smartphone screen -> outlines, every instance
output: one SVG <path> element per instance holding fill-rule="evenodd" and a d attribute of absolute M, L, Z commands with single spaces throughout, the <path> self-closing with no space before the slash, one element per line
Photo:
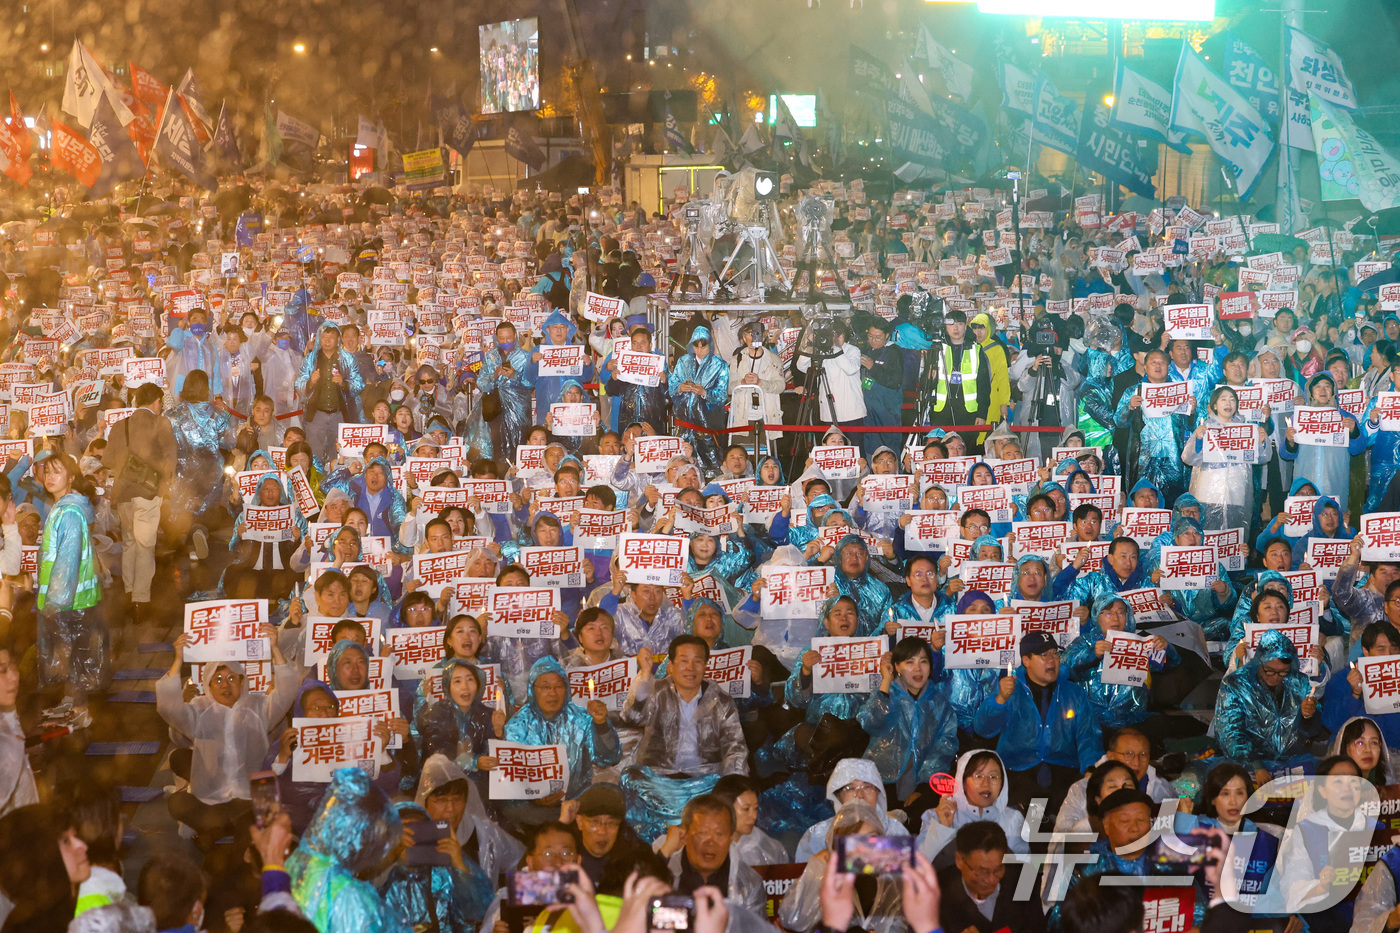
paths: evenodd
<path fill-rule="evenodd" d="M 270 771 L 266 771 L 249 775 L 249 781 L 256 825 L 261 828 L 269 824 L 281 810 L 280 799 L 280 791 L 276 774 Z"/>
<path fill-rule="evenodd" d="M 408 865 L 413 866 L 425 865 L 447 867 L 451 865 L 451 859 L 446 853 L 438 851 L 438 844 L 449 835 L 450 830 L 447 821 L 418 821 L 411 824 L 413 835 L 413 843 L 406 851 L 405 858 Z"/>
<path fill-rule="evenodd" d="M 577 883 L 578 876 L 576 871 L 521 871 L 508 874 L 508 891 L 511 904 L 515 906 L 545 906 L 572 902 L 572 895 L 565 889 L 569 885 Z"/>
<path fill-rule="evenodd" d="M 902 875 L 905 868 L 914 866 L 914 852 L 916 837 L 908 836 L 852 835 L 837 838 L 838 869 L 843 873 L 863 875 Z"/>
<path fill-rule="evenodd" d="M 649 915 L 649 929 L 656 931 L 689 931 L 693 928 L 694 906 L 693 898 L 682 895 L 669 895 L 652 898 Z"/>
<path fill-rule="evenodd" d="M 1163 873 L 1193 873 L 1201 870 L 1211 861 L 1207 856 L 1207 852 L 1213 841 L 1208 834 L 1200 832 L 1189 832 L 1180 835 L 1172 834 L 1163 835 L 1153 842 L 1149 852 L 1150 863 Z"/>

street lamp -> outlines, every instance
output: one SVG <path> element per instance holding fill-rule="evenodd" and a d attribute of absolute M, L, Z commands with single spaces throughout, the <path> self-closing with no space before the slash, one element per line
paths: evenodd
<path fill-rule="evenodd" d="M 304 54 L 306 50 L 305 44 L 301 42 L 298 42 L 293 45 L 293 51 L 298 54 Z"/>

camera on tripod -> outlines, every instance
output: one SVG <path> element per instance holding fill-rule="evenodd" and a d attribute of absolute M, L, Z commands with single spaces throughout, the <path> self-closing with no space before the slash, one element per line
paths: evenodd
<path fill-rule="evenodd" d="M 1051 348 L 1059 345 L 1060 338 L 1054 323 L 1048 316 L 1043 315 L 1032 323 L 1028 336 L 1028 344 L 1039 351 L 1045 351 L 1046 355 Z"/>
<path fill-rule="evenodd" d="M 824 305 L 803 306 L 803 314 L 806 319 L 809 338 L 810 355 L 818 361 L 835 355 L 834 343 L 837 332 L 845 334 L 845 324 L 828 311 Z"/>
<path fill-rule="evenodd" d="M 698 225 L 701 217 L 701 210 L 697 207 L 691 207 L 689 206 L 684 209 L 684 218 L 688 224 L 694 225 Z"/>

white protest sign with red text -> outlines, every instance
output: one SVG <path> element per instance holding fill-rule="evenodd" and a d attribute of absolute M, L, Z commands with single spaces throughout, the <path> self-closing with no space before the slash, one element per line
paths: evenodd
<path fill-rule="evenodd" d="M 817 637 L 812 639 L 810 648 L 818 652 L 819 660 L 813 666 L 813 692 L 818 694 L 833 693 L 862 694 L 876 691 L 880 685 L 880 658 L 889 650 L 887 637 L 880 636 L 867 638 Z"/>
<path fill-rule="evenodd" d="M 1100 676 L 1102 683 L 1142 687 L 1146 685 L 1150 674 L 1150 663 L 1155 660 L 1151 636 L 1140 635 L 1123 631 L 1109 631 L 1104 634 L 1110 646 L 1101 663 Z"/>
<path fill-rule="evenodd" d="M 679 586 L 689 553 L 689 537 L 626 533 L 618 536 L 618 561 L 626 582 L 637 584 L 649 583 L 665 586 Z"/>
<path fill-rule="evenodd" d="M 827 479 L 854 479 L 858 477 L 861 470 L 859 448 L 852 446 L 819 446 L 812 449 L 812 460 Z"/>
<path fill-rule="evenodd" d="M 619 712 L 625 703 L 630 687 L 638 672 L 638 665 L 635 658 L 622 658 L 595 665 L 570 668 L 567 672 L 572 701 L 577 705 L 586 707 L 589 701 L 596 699 L 603 703 L 612 712 Z"/>
<path fill-rule="evenodd" d="M 194 662 L 237 661 L 262 661 L 271 657 L 269 640 L 259 635 L 259 626 L 268 620 L 268 601 L 264 599 L 243 600 L 228 599 L 185 603 L 183 633 L 189 637 L 184 653 L 186 660 Z"/>
<path fill-rule="evenodd" d="M 554 621 L 554 614 L 560 610 L 560 594 L 558 588 L 542 587 L 507 587 L 497 586 L 487 593 L 487 611 L 490 615 L 487 627 L 487 635 L 511 638 L 558 638 L 558 627 Z"/>
<path fill-rule="evenodd" d="M 1176 381 L 1157 384 L 1144 382 L 1140 384 L 1141 410 L 1145 418 L 1161 418 L 1175 414 L 1188 415 L 1192 410 L 1189 384 L 1184 381 Z"/>
<path fill-rule="evenodd" d="M 569 772 L 567 752 L 563 744 L 536 746 L 491 739 L 488 744 L 490 754 L 497 759 L 498 765 L 490 771 L 488 790 L 489 800 L 534 800 L 562 793 L 568 788 Z"/>
<path fill-rule="evenodd" d="M 1017 648 L 1021 635 L 1021 625 L 1016 615 L 971 615 L 951 614 L 945 617 L 947 636 L 944 649 L 946 666 L 950 669 L 975 669 L 1010 670 L 1019 663 Z"/>

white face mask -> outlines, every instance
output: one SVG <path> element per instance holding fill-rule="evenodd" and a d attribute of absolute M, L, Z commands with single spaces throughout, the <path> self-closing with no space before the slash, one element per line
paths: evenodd
<path fill-rule="evenodd" d="M 391 390 L 390 397 L 393 401 L 401 401 L 405 396 L 405 391 L 401 388 L 395 388 Z"/>
<path fill-rule="evenodd" d="M 1308 354 L 1313 346 L 1309 340 L 1301 339 L 1295 342 L 1295 348 L 1299 354 Z"/>
<path fill-rule="evenodd" d="M 1252 334 L 1252 325 L 1246 323 L 1239 326 L 1239 331 L 1242 335 L 1247 336 Z"/>
<path fill-rule="evenodd" d="M 243 327 L 242 329 L 244 334 L 246 338 L 251 338 L 251 337 L 255 331 L 255 327 Z"/>

